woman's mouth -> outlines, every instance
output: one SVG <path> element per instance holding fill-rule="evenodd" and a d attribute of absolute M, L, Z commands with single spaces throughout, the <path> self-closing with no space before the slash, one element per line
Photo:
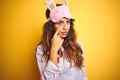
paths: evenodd
<path fill-rule="evenodd" d="M 61 32 L 62 35 L 67 35 L 67 32 Z"/>

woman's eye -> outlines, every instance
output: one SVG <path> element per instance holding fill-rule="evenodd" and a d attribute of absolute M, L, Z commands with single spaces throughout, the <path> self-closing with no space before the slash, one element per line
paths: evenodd
<path fill-rule="evenodd" d="M 70 24 L 70 21 L 67 21 L 67 24 Z"/>
<path fill-rule="evenodd" d="M 61 22 L 59 22 L 58 25 L 60 25 L 60 26 L 64 24 Z"/>

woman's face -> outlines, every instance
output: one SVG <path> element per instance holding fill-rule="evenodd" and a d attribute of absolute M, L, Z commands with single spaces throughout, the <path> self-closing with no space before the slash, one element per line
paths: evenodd
<path fill-rule="evenodd" d="M 65 38 L 67 35 L 70 29 L 70 19 L 64 18 L 62 18 L 62 19 L 54 24 L 54 26 L 56 30 L 59 29 L 59 35 L 63 38 Z"/>

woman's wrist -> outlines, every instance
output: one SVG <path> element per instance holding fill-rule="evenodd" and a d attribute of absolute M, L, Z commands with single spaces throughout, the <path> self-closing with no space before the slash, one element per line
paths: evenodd
<path fill-rule="evenodd" d="M 51 48 L 50 51 L 50 55 L 49 60 L 52 61 L 57 67 L 57 55 L 58 51 L 53 48 Z"/>

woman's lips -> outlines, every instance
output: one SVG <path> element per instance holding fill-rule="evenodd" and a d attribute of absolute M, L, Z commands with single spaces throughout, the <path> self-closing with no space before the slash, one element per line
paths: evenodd
<path fill-rule="evenodd" d="M 62 35 L 66 35 L 68 33 L 66 32 L 62 32 L 61 31 Z"/>

